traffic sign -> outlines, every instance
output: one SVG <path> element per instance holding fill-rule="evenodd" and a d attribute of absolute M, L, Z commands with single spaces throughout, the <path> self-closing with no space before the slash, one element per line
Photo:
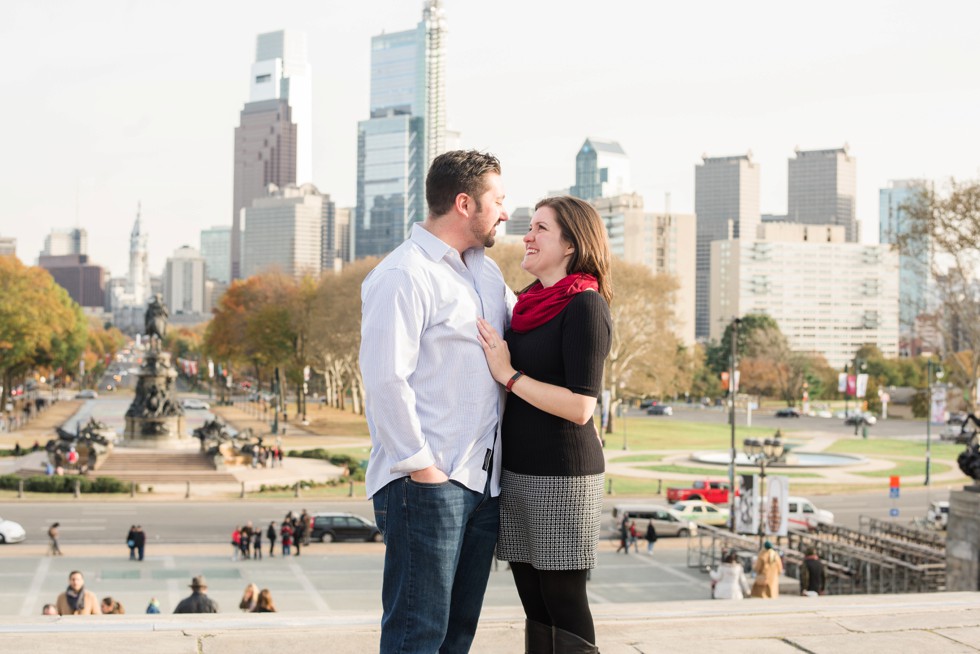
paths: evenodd
<path fill-rule="evenodd" d="M 900 477 L 898 476 L 890 476 L 890 488 L 898 488 L 900 485 Z"/>
<path fill-rule="evenodd" d="M 898 517 L 899 515 L 899 509 L 897 508 L 892 508 L 889 513 L 891 517 Z"/>
<path fill-rule="evenodd" d="M 892 499 L 898 499 L 899 497 L 900 489 L 897 487 L 893 487 L 889 489 L 889 497 Z"/>

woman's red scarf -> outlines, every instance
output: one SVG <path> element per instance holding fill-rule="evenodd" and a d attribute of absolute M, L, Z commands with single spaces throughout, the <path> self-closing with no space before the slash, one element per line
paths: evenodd
<path fill-rule="evenodd" d="M 514 309 L 511 325 L 513 332 L 526 333 L 544 324 L 559 314 L 578 293 L 589 290 L 598 291 L 598 284 L 595 276 L 585 273 L 575 273 L 567 276 L 547 289 L 538 281 L 520 295 Z"/>

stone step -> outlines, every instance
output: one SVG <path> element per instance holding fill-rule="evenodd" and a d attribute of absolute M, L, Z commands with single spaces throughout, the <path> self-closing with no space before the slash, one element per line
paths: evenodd
<path fill-rule="evenodd" d="M 123 473 L 133 473 L 138 471 L 157 472 L 187 472 L 191 471 L 214 472 L 214 465 L 206 456 L 199 452 L 182 452 L 178 453 L 166 452 L 143 453 L 119 452 L 111 452 L 99 467 L 99 473 L 104 474 L 113 473 L 113 477 Z"/>
<path fill-rule="evenodd" d="M 233 474 L 215 471 L 205 472 L 200 471 L 171 473 L 144 471 L 106 473 L 100 469 L 95 476 L 102 477 L 111 477 L 124 482 L 134 482 L 142 484 L 163 483 L 178 484 L 188 482 L 193 484 L 204 483 L 238 483 L 237 479 Z"/>

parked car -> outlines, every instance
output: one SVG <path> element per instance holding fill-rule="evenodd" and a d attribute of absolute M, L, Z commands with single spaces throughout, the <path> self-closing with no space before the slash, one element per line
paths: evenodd
<path fill-rule="evenodd" d="M 668 405 L 654 405 L 647 409 L 647 415 L 657 415 L 672 416 L 673 412 L 672 407 Z"/>
<path fill-rule="evenodd" d="M 938 500 L 932 501 L 926 515 L 928 521 L 938 529 L 942 530 L 946 530 L 948 524 L 949 506 L 949 501 Z"/>
<path fill-rule="evenodd" d="M 355 540 L 375 542 L 381 542 L 383 538 L 377 526 L 372 522 L 354 514 L 346 513 L 319 513 L 314 515 L 313 529 L 311 533 L 311 540 L 317 540 L 324 543 L 345 540 Z"/>
<path fill-rule="evenodd" d="M 801 412 L 794 408 L 786 407 L 775 410 L 774 417 L 781 418 L 801 418 Z"/>
<path fill-rule="evenodd" d="M 626 504 L 613 506 L 611 530 L 614 539 L 619 537 L 620 527 L 624 514 L 628 514 L 632 519 L 636 520 L 639 531 L 645 533 L 647 521 L 653 520 L 658 537 L 667 536 L 688 537 L 697 533 L 697 523 L 693 523 L 686 520 L 678 513 L 669 507 L 658 505 Z"/>
<path fill-rule="evenodd" d="M 668 487 L 666 495 L 668 502 L 672 504 L 683 500 L 703 500 L 708 502 L 724 504 L 729 501 L 729 485 L 727 481 L 704 480 L 697 480 L 687 487 Z"/>
<path fill-rule="evenodd" d="M 199 399 L 189 398 L 184 398 L 181 403 L 184 409 L 193 410 L 208 410 L 210 406 L 208 402 Z"/>
<path fill-rule="evenodd" d="M 94 399 L 98 398 L 98 392 L 94 390 L 90 389 L 84 389 L 75 395 L 75 399 Z"/>
<path fill-rule="evenodd" d="M 682 518 L 688 521 L 696 522 L 718 526 L 724 526 L 728 524 L 729 518 L 729 510 L 716 506 L 708 502 L 697 500 L 687 500 L 675 503 L 672 508 L 680 514 Z"/>
<path fill-rule="evenodd" d="M 789 526 L 795 528 L 809 530 L 815 529 L 819 524 L 832 525 L 834 522 L 834 516 L 832 512 L 817 508 L 808 498 L 791 496 L 787 498 L 788 504 L 788 518 Z"/>
<path fill-rule="evenodd" d="M 872 426 L 876 424 L 877 420 L 872 414 L 853 414 L 844 419 L 844 424 L 850 426 Z"/>
<path fill-rule="evenodd" d="M 26 537 L 26 533 L 23 527 L 18 523 L 10 520 L 6 520 L 0 517 L 0 544 L 13 543 L 22 542 Z"/>

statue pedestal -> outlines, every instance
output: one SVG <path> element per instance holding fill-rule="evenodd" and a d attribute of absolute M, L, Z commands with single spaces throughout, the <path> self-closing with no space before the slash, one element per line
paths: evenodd
<path fill-rule="evenodd" d="M 198 446 L 195 440 L 186 432 L 183 411 L 174 394 L 177 376 L 176 370 L 172 367 L 170 353 L 151 350 L 146 355 L 138 376 L 135 397 L 126 414 L 125 445 L 131 447 L 166 449 L 191 449 Z"/>
<path fill-rule="evenodd" d="M 946 590 L 951 592 L 958 591 L 980 591 L 980 486 L 972 486 L 959 491 L 951 491 L 946 544 Z"/>

